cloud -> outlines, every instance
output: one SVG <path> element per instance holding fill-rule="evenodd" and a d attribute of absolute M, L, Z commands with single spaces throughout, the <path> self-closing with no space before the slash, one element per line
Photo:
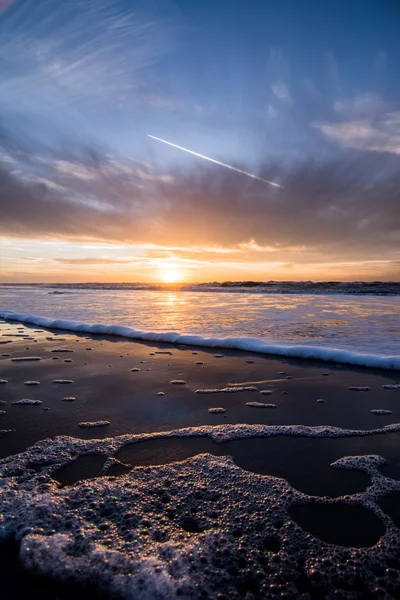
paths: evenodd
<path fill-rule="evenodd" d="M 354 98 L 336 100 L 333 105 L 333 107 L 336 113 L 347 118 L 358 117 L 356 118 L 365 117 L 370 117 L 372 118 L 377 116 L 387 109 L 387 102 L 383 99 L 381 95 L 369 93 L 365 93 Z"/>
<path fill-rule="evenodd" d="M 313 125 L 318 129 L 330 140 L 338 142 L 344 147 L 379 152 L 384 152 L 396 154 L 400 154 L 400 111 L 386 113 L 374 120 L 367 118 L 336 123 L 321 123 Z"/>
<path fill-rule="evenodd" d="M 72 109 L 72 114 L 90 114 L 101 106 L 121 107 L 124 103 L 154 101 L 166 105 L 167 100 L 150 91 L 152 80 L 152 69 L 160 57 L 173 47 L 173 34 L 177 27 L 173 20 L 154 4 L 136 3 L 135 9 L 118 0 L 84 0 L 65 2 L 57 0 L 25 0 L 17 3 L 3 14 L 0 24 L 0 51 L 3 58 L 3 72 L 0 84 L 0 95 L 7 108 L 21 106 L 28 110 L 34 105 L 47 109 Z"/>
<path fill-rule="evenodd" d="M 272 84 L 271 88 L 274 95 L 279 99 L 287 103 L 290 103 L 291 101 L 290 91 L 288 85 L 282 81 L 278 81 L 273 84 Z"/>
<path fill-rule="evenodd" d="M 390 162 L 383 155 L 379 161 L 374 153 L 355 152 L 340 159 L 316 162 L 306 161 L 289 167 L 267 163 L 258 171 L 261 177 L 282 181 L 284 188 L 277 189 L 214 165 L 199 163 L 190 170 L 165 173 L 98 149 L 93 152 L 69 145 L 68 154 L 55 147 L 45 152 L 42 146 L 24 148 L 23 142 L 11 144 L 12 136 L 1 136 L 9 142 L 3 144 L 3 152 L 13 160 L 0 166 L 0 235 L 39 239 L 94 240 L 109 243 L 143 245 L 142 257 L 241 262 L 247 260 L 258 262 L 273 260 L 294 263 L 328 260 L 389 260 L 398 251 L 400 238 L 400 158 L 393 153 Z M 340 138 L 353 147 L 354 139 L 368 140 L 372 130 L 368 127 L 363 138 L 355 128 L 347 138 L 344 129 L 340 131 Z M 12 175 L 15 160 L 22 174 Z M 325 129 L 324 135 L 333 137 L 333 130 Z M 11 150 L 16 147 L 23 150 L 22 155 Z M 82 264 L 88 258 L 78 258 Z"/>
<path fill-rule="evenodd" d="M 99 258 L 89 257 L 87 258 L 55 258 L 51 259 L 52 261 L 64 264 L 79 265 L 89 265 L 112 264 L 127 264 L 131 263 L 136 262 L 137 258 L 129 259 L 117 259 Z"/>

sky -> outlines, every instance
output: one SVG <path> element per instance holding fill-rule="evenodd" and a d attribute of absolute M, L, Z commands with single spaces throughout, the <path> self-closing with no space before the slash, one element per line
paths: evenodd
<path fill-rule="evenodd" d="M 124 282 L 258 280 L 400 280 L 400 37 L 400 3 L 396 0 L 95 0 L 0 0 L 0 282 Z"/>

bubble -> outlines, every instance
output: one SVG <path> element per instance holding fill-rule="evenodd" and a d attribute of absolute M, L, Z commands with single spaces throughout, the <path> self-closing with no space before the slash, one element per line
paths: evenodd
<path fill-rule="evenodd" d="M 79 423 L 79 427 L 85 428 L 89 428 L 102 427 L 107 426 L 111 424 L 110 421 L 103 420 L 99 420 L 97 421 L 85 422 L 81 422 Z"/>
<path fill-rule="evenodd" d="M 35 399 L 23 399 L 16 401 L 12 402 L 13 405 L 38 405 L 42 404 L 42 401 Z"/>
<path fill-rule="evenodd" d="M 74 351 L 71 349 L 65 348 L 59 347 L 61 348 L 56 348 L 51 350 L 52 353 L 70 353 Z"/>
<path fill-rule="evenodd" d="M 248 402 L 247 401 L 246 406 L 258 408 L 277 408 L 277 405 L 275 404 L 270 404 L 258 402 Z"/>

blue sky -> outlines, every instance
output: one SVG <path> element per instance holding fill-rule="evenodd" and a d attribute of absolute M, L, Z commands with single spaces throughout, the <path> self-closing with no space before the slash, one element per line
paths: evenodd
<path fill-rule="evenodd" d="M 35 179 L 50 190 L 55 188 L 44 162 L 59 159 L 77 161 L 85 148 L 92 148 L 115 161 L 135 161 L 152 170 L 152 177 L 176 177 L 201 169 L 203 160 L 146 137 L 150 134 L 253 173 L 270 169 L 282 185 L 290 172 L 306 162 L 314 168 L 345 162 L 361 172 L 367 161 L 379 162 L 379 169 L 370 170 L 359 186 L 371 185 L 371 181 L 389 180 L 397 170 L 400 151 L 400 78 L 398 74 L 400 4 L 394 0 L 173 0 L 16 0 L 0 3 L 0 41 L 2 60 L 0 67 L 0 124 L 36 156 L 35 164 L 23 165 L 13 156 L 13 176 Z M 213 166 L 210 172 L 218 177 L 221 167 Z M 385 260 L 397 260 L 399 256 L 387 254 Z M 8 148 L 2 158 L 9 161 Z M 65 235 L 55 227 L 55 235 Z M 241 238 L 231 242 L 246 243 Z"/>

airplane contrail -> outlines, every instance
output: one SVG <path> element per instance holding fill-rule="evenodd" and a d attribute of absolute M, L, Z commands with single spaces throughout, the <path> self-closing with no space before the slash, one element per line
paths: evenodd
<path fill-rule="evenodd" d="M 274 187 L 280 188 L 284 187 L 279 184 L 265 179 L 253 174 L 221 162 L 214 159 L 185 148 L 173 143 L 149 134 L 146 134 L 148 137 L 166 144 L 186 152 L 203 159 L 237 172 L 257 180 L 261 181 L 270 185 Z"/>

